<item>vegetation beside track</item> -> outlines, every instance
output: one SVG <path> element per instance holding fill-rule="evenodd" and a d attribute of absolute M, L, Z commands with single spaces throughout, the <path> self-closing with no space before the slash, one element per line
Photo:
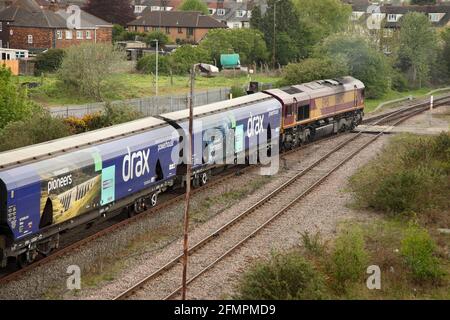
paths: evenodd
<path fill-rule="evenodd" d="M 394 137 L 382 153 L 358 171 L 350 180 L 350 190 L 355 195 L 353 206 L 357 209 L 370 209 L 380 214 L 373 221 L 347 223 L 341 226 L 336 239 L 326 242 L 318 235 L 303 234 L 298 247 L 287 253 L 277 253 L 267 261 L 259 261 L 243 276 L 237 288 L 235 298 L 244 299 L 450 299 L 450 262 L 448 250 L 450 243 L 450 235 L 439 231 L 450 226 L 450 200 L 448 196 L 450 188 L 450 134 L 442 134 L 436 137 L 427 137 L 408 135 Z M 368 266 L 378 266 L 381 271 L 381 290 L 369 290 L 365 283 L 370 275 L 366 273 Z"/>

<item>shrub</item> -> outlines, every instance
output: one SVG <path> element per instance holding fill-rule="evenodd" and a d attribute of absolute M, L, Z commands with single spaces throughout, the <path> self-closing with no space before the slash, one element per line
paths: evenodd
<path fill-rule="evenodd" d="M 134 109 L 133 107 L 125 105 L 116 105 L 106 104 L 105 110 L 102 116 L 102 127 L 114 125 L 135 120 L 141 118 L 142 114 Z"/>
<path fill-rule="evenodd" d="M 302 233 L 301 237 L 303 246 L 308 252 L 316 256 L 318 256 L 322 255 L 325 251 L 325 245 L 322 241 L 319 233 L 317 233 L 313 235 L 311 235 L 307 232 L 303 233 Z"/>
<path fill-rule="evenodd" d="M 160 31 L 153 31 L 144 35 L 144 42 L 153 47 L 157 46 L 156 45 L 156 41 L 153 40 L 158 40 L 158 44 L 159 48 L 160 48 L 169 42 L 169 38 L 164 32 Z"/>
<path fill-rule="evenodd" d="M 28 99 L 25 89 L 21 88 L 18 83 L 17 78 L 12 76 L 11 70 L 3 66 L 0 66 L 0 129 L 4 127 L 10 122 L 22 120 L 30 116 L 36 106 L 35 104 Z"/>
<path fill-rule="evenodd" d="M 181 75 L 189 73 L 191 68 L 193 64 L 200 63 L 211 63 L 211 59 L 209 56 L 208 51 L 202 48 L 197 46 L 187 45 L 182 45 L 173 52 L 170 57 L 172 66 L 172 69 L 175 74 L 181 74 Z"/>
<path fill-rule="evenodd" d="M 396 71 L 394 71 L 392 75 L 392 89 L 393 89 L 400 92 L 404 92 L 408 90 L 409 86 L 408 81 L 404 75 L 400 72 Z"/>
<path fill-rule="evenodd" d="M 310 263 L 306 261 L 297 253 L 292 253 L 284 255 L 274 255 L 269 262 L 261 263 L 256 264 L 252 269 L 245 273 L 238 289 L 238 299 L 255 300 L 277 300 L 320 299 L 325 298 L 325 291 L 324 278 Z"/>
<path fill-rule="evenodd" d="M 426 230 L 412 224 L 407 230 L 404 238 L 401 244 L 401 251 L 406 263 L 410 269 L 414 278 L 419 281 L 428 281 L 426 280 L 436 281 L 442 278 L 444 274 L 439 265 L 439 260 L 434 255 L 436 245 Z"/>
<path fill-rule="evenodd" d="M 97 100 L 102 100 L 102 95 L 108 84 L 109 77 L 118 70 L 125 61 L 125 52 L 116 48 L 109 44 L 103 44 L 85 43 L 80 45 L 67 48 L 61 67 L 57 74 L 59 79 L 66 88 L 72 89 L 81 95 L 93 98 Z"/>
<path fill-rule="evenodd" d="M 49 73 L 56 72 L 60 68 L 65 54 L 64 50 L 60 49 L 50 49 L 38 55 L 37 55 L 35 63 L 35 75 L 40 75 L 45 72 L 51 72 Z"/>
<path fill-rule="evenodd" d="M 410 135 L 404 135 L 393 139 L 384 152 L 357 172 L 350 180 L 350 186 L 359 205 L 366 206 L 388 213 L 398 214 L 415 212 L 424 213 L 432 209 L 444 210 L 450 207 L 450 201 L 448 195 L 450 184 L 449 176 L 450 172 L 450 135 L 445 133 L 435 137 L 418 137 Z"/>
<path fill-rule="evenodd" d="M 149 74 L 154 73 L 152 74 L 156 74 L 156 54 L 147 54 L 138 60 L 136 67 L 137 70 L 143 73 Z M 168 57 L 159 55 L 158 58 L 158 73 L 161 74 L 166 74 L 166 75 L 170 73 L 171 66 L 170 65 L 170 61 Z"/>
<path fill-rule="evenodd" d="M 289 63 L 284 69 L 283 74 L 283 78 L 278 85 L 284 86 L 304 83 L 322 79 L 341 77 L 347 75 L 348 71 L 347 65 L 345 61 L 339 58 L 333 59 L 323 58 L 325 59 L 313 58 L 308 58 L 299 63 Z"/>
<path fill-rule="evenodd" d="M 230 93 L 231 93 L 233 98 L 235 98 L 247 95 L 246 91 L 240 86 L 236 85 L 235 85 L 231 87 Z"/>
<path fill-rule="evenodd" d="M 342 233 L 336 240 L 335 246 L 332 253 L 331 260 L 331 271 L 336 281 L 337 288 L 345 290 L 348 284 L 358 281 L 363 275 L 367 266 L 368 260 L 368 255 L 365 249 L 365 243 L 361 230 L 354 228 L 352 228 Z"/>
<path fill-rule="evenodd" d="M 9 123 L 4 129 L 0 131 L 0 151 L 5 151 L 40 143 L 64 137 L 70 135 L 71 133 L 70 129 L 61 119 L 52 117 L 47 110 L 40 109 L 36 109 L 29 118 L 22 120 Z"/>

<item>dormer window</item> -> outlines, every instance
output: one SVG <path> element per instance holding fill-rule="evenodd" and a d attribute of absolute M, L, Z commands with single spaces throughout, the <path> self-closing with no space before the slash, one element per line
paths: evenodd
<path fill-rule="evenodd" d="M 242 10 L 237 10 L 236 13 L 236 17 L 240 18 L 244 16 L 245 14 L 246 13 Z"/>
<path fill-rule="evenodd" d="M 388 19 L 387 17 L 388 22 L 397 22 L 398 20 L 398 16 L 395 14 L 388 14 Z"/>
<path fill-rule="evenodd" d="M 439 14 L 437 13 L 430 13 L 429 16 L 429 20 L 432 22 L 439 22 L 440 18 L 439 20 Z"/>
<path fill-rule="evenodd" d="M 225 9 L 217 9 L 217 15 L 220 16 L 224 16 L 225 14 Z"/>

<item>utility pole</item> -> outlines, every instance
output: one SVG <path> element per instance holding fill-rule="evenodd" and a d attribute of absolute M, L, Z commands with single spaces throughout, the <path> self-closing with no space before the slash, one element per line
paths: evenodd
<path fill-rule="evenodd" d="M 157 97 L 158 95 L 158 80 L 159 62 L 159 40 L 157 39 L 155 39 L 156 43 L 156 84 L 155 91 Z"/>
<path fill-rule="evenodd" d="M 277 1 L 274 1 L 274 13 L 273 30 L 273 55 L 272 59 L 273 69 L 275 69 L 275 65 L 276 47 L 276 5 Z"/>
<path fill-rule="evenodd" d="M 189 221 L 189 207 L 190 203 L 191 181 L 192 159 L 192 152 L 193 130 L 193 99 L 194 95 L 195 73 L 198 64 L 192 65 L 190 76 L 190 86 L 189 109 L 189 136 L 186 142 L 187 155 L 186 172 L 186 190 L 185 201 L 184 224 L 184 230 L 183 253 L 183 261 L 182 284 L 182 300 L 186 300 L 187 282 L 188 249 L 189 251 L 188 243 Z"/>

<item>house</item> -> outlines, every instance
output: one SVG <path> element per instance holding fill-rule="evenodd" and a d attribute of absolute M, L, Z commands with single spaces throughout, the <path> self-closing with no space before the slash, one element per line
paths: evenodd
<path fill-rule="evenodd" d="M 112 25 L 82 10 L 75 12 L 68 12 L 58 6 L 40 6 L 36 0 L 17 0 L 12 4 L 0 12 L 0 47 L 23 49 L 30 50 L 31 54 L 51 48 L 64 48 L 85 42 L 102 43 L 112 43 Z"/>
<path fill-rule="evenodd" d="M 139 17 L 144 10 L 148 8 L 152 11 L 166 11 L 177 10 L 180 6 L 182 4 L 183 0 L 132 0 L 132 7 L 133 5 L 135 15 Z"/>
<path fill-rule="evenodd" d="M 418 12 L 427 16 L 432 25 L 436 28 L 441 28 L 450 27 L 450 3 L 441 2 L 440 4 L 434 5 L 408 5 L 396 6 L 387 4 L 383 5 L 368 3 L 356 3 L 352 4 L 352 15 L 351 20 L 354 24 L 355 30 L 359 30 L 362 33 L 368 33 L 372 35 L 376 35 L 378 39 L 379 45 L 385 54 L 391 54 L 393 45 L 398 42 L 398 36 L 401 25 L 402 17 L 410 12 Z"/>
<path fill-rule="evenodd" d="M 251 12 L 254 6 L 255 5 L 253 1 L 243 0 L 209 0 L 207 3 L 209 10 L 210 15 L 216 19 L 226 24 L 230 28 L 249 28 L 250 26 Z"/>
<path fill-rule="evenodd" d="M 196 43 L 200 42 L 211 29 L 226 28 L 228 27 L 226 25 L 209 16 L 202 15 L 200 12 L 176 11 L 152 11 L 151 8 L 147 8 L 142 13 L 141 17 L 129 23 L 128 24 L 128 30 L 138 32 L 149 32 L 159 30 L 167 34 L 170 40 L 177 42 L 183 42 Z"/>

